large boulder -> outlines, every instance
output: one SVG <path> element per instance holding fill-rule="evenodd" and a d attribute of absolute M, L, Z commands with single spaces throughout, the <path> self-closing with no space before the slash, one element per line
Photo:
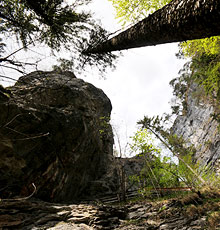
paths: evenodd
<path fill-rule="evenodd" d="M 36 186 L 37 190 L 35 195 L 43 200 L 61 202 L 72 201 L 84 197 L 93 197 L 97 195 L 114 191 L 117 189 L 117 181 L 111 181 L 111 177 L 112 173 L 116 173 L 112 164 L 113 158 L 112 150 L 113 142 L 112 130 L 109 121 L 112 107 L 110 101 L 103 91 L 84 81 L 75 77 L 73 73 L 69 72 L 61 72 L 63 73 L 37 71 L 22 77 L 18 81 L 14 86 L 7 89 L 0 89 L 0 178 L 0 198 L 19 196 L 24 196 L 29 194 L 33 191 L 32 182 Z"/>

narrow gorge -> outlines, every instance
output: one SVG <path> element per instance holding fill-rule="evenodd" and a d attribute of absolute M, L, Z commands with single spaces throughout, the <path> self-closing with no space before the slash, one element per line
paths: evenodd
<path fill-rule="evenodd" d="M 220 221 L 218 216 L 220 203 L 219 196 L 215 191 L 207 191 L 205 200 L 197 194 L 190 194 L 186 196 L 177 198 L 151 201 L 148 198 L 121 203 L 119 199 L 117 204 L 107 204 L 102 201 L 101 197 L 120 193 L 120 165 L 122 164 L 128 177 L 140 171 L 143 166 L 143 161 L 137 158 L 129 159 L 120 159 L 116 162 L 113 156 L 113 138 L 112 129 L 109 121 L 111 114 L 111 103 L 103 91 L 84 81 L 75 77 L 72 72 L 47 72 L 37 71 L 22 77 L 14 86 L 0 89 L 0 101 L 1 138 L 0 151 L 1 197 L 0 204 L 0 229 L 5 230 L 15 229 L 30 230 L 38 230 L 49 229 L 53 230 L 66 229 L 83 230 L 94 229 L 159 229 L 183 229 L 187 230 L 198 229 L 218 229 Z M 172 129 L 177 135 L 181 135 L 198 149 L 194 157 L 204 164 L 211 163 L 219 171 L 219 136 L 216 132 L 217 123 L 212 119 L 213 107 L 207 102 L 198 102 L 190 92 L 187 101 L 187 113 L 177 118 Z"/>

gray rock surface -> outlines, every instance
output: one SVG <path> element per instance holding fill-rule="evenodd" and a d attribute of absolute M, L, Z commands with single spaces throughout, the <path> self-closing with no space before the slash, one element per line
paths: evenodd
<path fill-rule="evenodd" d="M 137 184 L 137 182 L 132 181 L 131 177 L 140 175 L 141 171 L 143 168 L 145 164 L 145 160 L 143 157 L 135 156 L 136 157 L 128 158 L 120 158 L 116 159 L 118 163 L 118 168 L 120 168 L 120 171 L 124 170 L 125 183 L 125 187 L 126 191 L 133 191 L 139 189 L 139 184 Z M 122 173 L 121 171 L 120 175 Z"/>
<path fill-rule="evenodd" d="M 113 229 L 117 227 L 120 223 L 119 219 L 123 219 L 127 216 L 124 208 L 116 208 L 108 206 L 99 206 L 92 204 L 70 204 L 72 205 L 53 203 L 48 203 L 37 200 L 33 201 L 9 201 L 0 203 L 0 229 L 6 230 L 7 229 L 12 229 L 19 230 L 17 229 L 28 230 L 47 230 L 45 229 L 54 230 L 74 230 Z"/>
<path fill-rule="evenodd" d="M 193 85 L 189 90 L 187 101 L 187 112 L 185 115 L 179 116 L 176 119 L 173 126 L 173 132 L 179 136 L 182 136 L 189 144 L 193 144 L 197 150 L 195 155 L 195 159 L 203 165 L 211 164 L 220 172 L 220 138 L 219 123 L 213 119 L 212 115 L 214 112 L 214 108 L 211 103 L 207 99 L 206 101 L 202 100 L 198 100 L 194 95 L 197 86 Z"/>
<path fill-rule="evenodd" d="M 110 101 L 103 91 L 84 81 L 75 77 L 73 73 L 69 72 L 58 73 L 54 72 L 45 72 L 37 71 L 20 78 L 16 84 L 6 90 L 0 89 L 0 170 L 1 198 L 8 198 L 16 196 L 26 196 L 31 193 L 33 189 L 31 184 L 34 183 L 37 189 L 35 196 L 47 201 L 65 202 L 82 197 L 92 197 L 106 192 L 110 193 L 117 190 L 117 181 L 112 180 L 118 178 L 111 175 L 116 173 L 112 164 L 113 156 L 112 150 L 113 142 L 113 135 L 109 120 L 112 107 Z"/>
<path fill-rule="evenodd" d="M 100 230 L 109 230 L 113 229 L 122 230 L 144 229 L 171 230 L 216 229 L 220 229 L 219 214 L 220 201 L 202 201 L 197 195 L 191 195 L 192 199 L 192 203 L 184 203 L 184 198 L 150 202 L 151 201 L 139 201 L 141 202 L 113 206 L 101 204 L 98 205 L 94 203 L 86 204 L 64 204 L 43 202 L 39 200 L 7 201 L 0 202 L 0 229 L 5 230 L 11 229 L 16 230 L 22 229 L 23 230 Z"/>

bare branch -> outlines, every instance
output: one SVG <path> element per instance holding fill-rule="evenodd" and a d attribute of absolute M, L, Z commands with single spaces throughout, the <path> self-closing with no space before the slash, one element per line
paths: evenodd
<path fill-rule="evenodd" d="M 4 125 L 3 127 L 5 127 L 12 123 L 16 118 L 22 115 L 25 115 L 23 114 L 17 114 L 16 116 L 12 118 L 9 122 Z"/>
<path fill-rule="evenodd" d="M 18 81 L 16 79 L 2 75 L 0 75 L 0 78 L 3 78 L 8 79 L 14 81 Z"/>
<path fill-rule="evenodd" d="M 22 47 L 15 51 L 10 54 L 4 58 L 2 59 L 8 59 L 8 58 L 22 50 L 28 48 L 26 47 L 22 46 L 24 47 Z M 27 46 L 31 44 L 32 42 L 28 44 L 27 45 Z M 1 63 L 1 59 L 0 57 L 0 61 Z"/>
<path fill-rule="evenodd" d="M 31 198 L 35 193 L 37 189 L 34 183 L 32 183 L 32 185 L 34 189 L 33 191 L 29 196 L 21 198 L 9 199 L 0 199 L 0 201 L 18 201 L 27 200 Z"/>
<path fill-rule="evenodd" d="M 12 69 L 21 73 L 21 74 L 25 74 L 25 72 L 16 68 L 12 67 L 13 66 L 0 65 L 0 67 L 7 68 L 8 69 Z"/>
<path fill-rule="evenodd" d="M 43 137 L 47 136 L 51 133 L 47 132 L 49 133 L 41 134 L 39 135 L 26 138 L 16 139 L 10 139 L 13 141 L 18 141 L 29 140 Z"/>

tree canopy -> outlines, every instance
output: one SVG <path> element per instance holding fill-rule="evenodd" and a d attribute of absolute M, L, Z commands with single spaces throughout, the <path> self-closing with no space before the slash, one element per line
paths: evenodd
<path fill-rule="evenodd" d="M 39 45 L 43 45 L 51 50 L 53 54 L 62 50 L 69 53 L 70 59 L 60 59 L 61 63 L 69 61 L 69 65 L 63 65 L 61 66 L 73 70 L 77 68 L 82 70 L 86 64 L 91 65 L 93 64 L 104 70 L 108 65 L 113 66 L 113 62 L 116 56 L 112 54 L 98 55 L 88 55 L 82 54 L 82 50 L 98 41 L 106 39 L 108 35 L 107 31 L 102 28 L 100 24 L 93 20 L 91 14 L 81 9 L 92 1 L 90 0 L 81 0 L 73 1 L 72 5 L 68 1 L 62 0 L 2 0 L 0 4 L 0 63 L 1 67 L 12 68 L 17 70 L 23 73 L 26 65 L 20 61 L 16 60 L 16 55 L 19 51 L 24 49 L 28 50 L 30 46 L 38 47 Z M 16 39 L 17 48 L 9 54 L 7 48 L 11 40 L 9 39 Z"/>
<path fill-rule="evenodd" d="M 114 7 L 116 11 L 116 17 L 122 25 L 126 25 L 130 23 L 135 23 L 141 20 L 146 17 L 150 14 L 161 8 L 171 1 L 172 0 L 108 0 L 113 3 L 112 4 Z"/>

